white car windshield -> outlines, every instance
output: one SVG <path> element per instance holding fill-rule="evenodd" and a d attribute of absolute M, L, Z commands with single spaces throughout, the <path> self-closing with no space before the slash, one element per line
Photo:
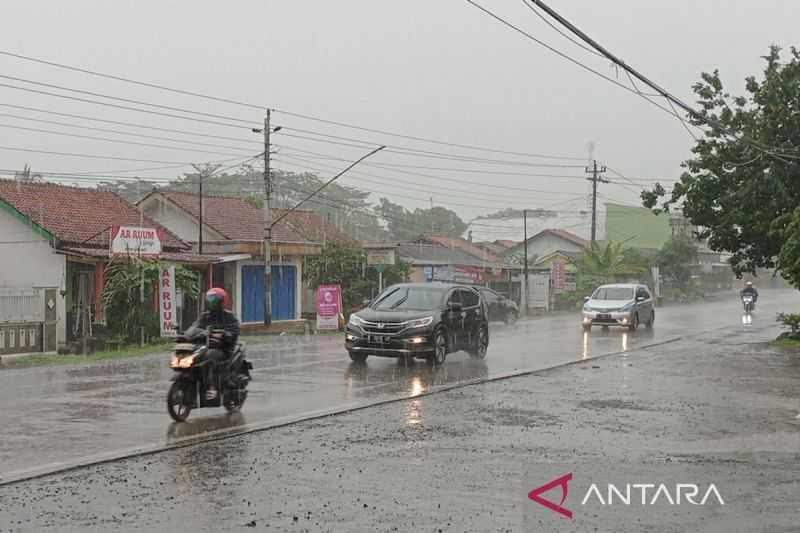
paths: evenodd
<path fill-rule="evenodd" d="M 593 293 L 592 299 L 597 300 L 629 300 L 633 299 L 633 289 L 626 287 L 600 287 Z"/>

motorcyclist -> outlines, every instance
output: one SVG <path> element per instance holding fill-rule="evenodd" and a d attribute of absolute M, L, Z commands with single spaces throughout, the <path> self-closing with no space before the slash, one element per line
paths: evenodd
<path fill-rule="evenodd" d="M 740 297 L 744 297 L 746 295 L 751 295 L 753 298 L 753 304 L 757 303 L 758 296 L 758 292 L 751 281 L 747 281 L 744 288 L 740 292 Z"/>
<path fill-rule="evenodd" d="M 239 321 L 231 311 L 224 309 L 224 306 L 227 302 L 227 292 L 220 288 L 212 288 L 205 295 L 205 310 L 190 329 L 203 329 L 224 330 L 221 334 L 217 333 L 210 336 L 208 356 L 210 363 L 208 367 L 208 386 L 206 390 L 206 400 L 214 400 L 218 395 L 215 384 L 216 367 L 222 362 L 231 357 L 236 346 L 240 332 Z"/>

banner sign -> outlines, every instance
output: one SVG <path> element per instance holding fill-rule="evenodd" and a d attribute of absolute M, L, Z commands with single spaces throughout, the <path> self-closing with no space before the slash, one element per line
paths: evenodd
<path fill-rule="evenodd" d="M 367 251 L 367 266 L 390 265 L 395 265 L 395 249 L 371 249 Z"/>
<path fill-rule="evenodd" d="M 172 266 L 160 269 L 159 278 L 159 299 L 160 321 L 160 331 L 161 337 L 172 337 L 177 336 L 177 325 L 175 279 L 175 268 Z"/>
<path fill-rule="evenodd" d="M 339 285 L 320 285 L 317 290 L 317 303 L 316 307 L 317 313 L 317 330 L 339 330 L 339 317 L 342 312 L 342 306 L 341 289 Z"/>
<path fill-rule="evenodd" d="M 560 261 L 554 261 L 551 266 L 551 277 L 553 284 L 554 289 L 558 292 L 562 292 L 565 288 L 566 280 L 566 273 L 565 264 Z"/>
<path fill-rule="evenodd" d="M 153 228 L 149 228 L 130 226 L 112 226 L 111 231 L 111 239 L 110 254 L 114 255 L 157 256 L 162 252 L 162 232 Z"/>

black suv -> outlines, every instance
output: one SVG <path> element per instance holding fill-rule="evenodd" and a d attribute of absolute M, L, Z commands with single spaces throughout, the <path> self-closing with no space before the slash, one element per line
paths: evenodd
<path fill-rule="evenodd" d="M 503 321 L 507 324 L 513 324 L 517 321 L 519 314 L 519 307 L 514 301 L 490 289 L 483 287 L 479 289 L 483 299 L 488 307 L 489 321 Z"/>
<path fill-rule="evenodd" d="M 442 283 L 406 283 L 390 286 L 365 308 L 351 315 L 347 325 L 345 346 L 352 360 L 356 362 L 364 362 L 369 355 L 393 357 L 416 357 L 425 358 L 433 365 L 442 365 L 448 353 L 465 349 L 473 357 L 481 359 L 485 357 L 489 339 L 487 308 L 478 291 L 466 286 Z"/>

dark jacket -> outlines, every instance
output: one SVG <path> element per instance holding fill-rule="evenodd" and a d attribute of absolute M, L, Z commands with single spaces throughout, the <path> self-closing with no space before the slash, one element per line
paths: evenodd
<path fill-rule="evenodd" d="M 190 329 L 209 329 L 207 328 L 224 330 L 224 334 L 222 342 L 223 344 L 222 348 L 229 352 L 236 346 L 240 332 L 239 322 L 235 315 L 231 312 L 226 310 L 216 312 L 206 311 L 200 315 Z"/>
<path fill-rule="evenodd" d="M 755 287 L 744 287 L 740 292 L 740 296 L 744 296 L 746 294 L 751 294 L 754 298 L 756 301 L 758 298 L 758 292 Z"/>

